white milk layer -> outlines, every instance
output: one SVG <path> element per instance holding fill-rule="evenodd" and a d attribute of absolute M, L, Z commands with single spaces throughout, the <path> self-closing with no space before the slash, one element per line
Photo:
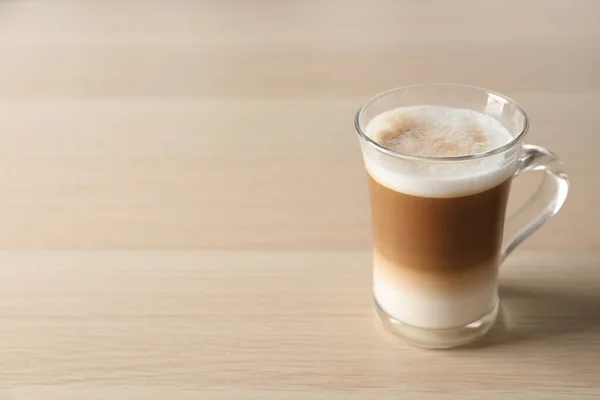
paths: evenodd
<path fill-rule="evenodd" d="M 390 316 L 412 326 L 431 329 L 444 329 L 461 327 L 478 320 L 493 309 L 497 301 L 497 274 L 456 290 L 441 290 L 414 279 L 405 280 L 392 278 L 387 272 L 390 266 L 385 264 L 386 260 L 378 259 L 376 255 L 374 264 L 373 277 L 374 296 L 379 306 Z M 489 270 L 490 266 L 480 266 L 484 269 Z M 495 264 L 491 268 L 496 268 Z"/>

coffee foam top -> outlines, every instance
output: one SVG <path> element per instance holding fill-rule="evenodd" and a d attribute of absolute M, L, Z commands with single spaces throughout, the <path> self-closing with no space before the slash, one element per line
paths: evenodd
<path fill-rule="evenodd" d="M 491 117 L 472 110 L 435 106 L 415 106 L 397 108 L 374 117 L 367 125 L 366 134 L 384 147 L 403 153 L 417 156 L 440 157 L 453 157 L 478 154 L 495 149 L 511 141 L 513 138 L 509 131 L 498 121 Z M 506 180 L 514 171 L 515 163 L 506 160 L 502 154 L 475 160 L 450 162 L 421 161 L 389 156 L 373 149 L 364 149 L 365 164 L 371 176 L 380 183 L 396 191 L 426 197 L 451 197 L 475 193 L 488 189 Z"/>

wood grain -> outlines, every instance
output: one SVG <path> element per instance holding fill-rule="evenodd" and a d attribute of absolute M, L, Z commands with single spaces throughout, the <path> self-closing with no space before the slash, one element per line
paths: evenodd
<path fill-rule="evenodd" d="M 597 253 L 520 252 L 503 268 L 501 317 L 491 334 L 472 347 L 448 351 L 426 351 L 409 346 L 382 330 L 371 314 L 370 253 L 359 252 L 37 252 L 0 254 L 0 322 L 0 368 L 4 393 L 17 393 L 16 398 L 43 397 L 48 387 L 60 394 L 110 395 L 161 398 L 160 393 L 178 394 L 181 388 L 208 398 L 247 398 L 306 394 L 310 398 L 340 398 L 376 395 L 391 399 L 402 393 L 425 396 L 443 393 L 508 396 L 512 394 L 538 392 L 537 396 L 598 394 L 600 379 L 597 363 L 600 352 L 600 272 Z"/>
<path fill-rule="evenodd" d="M 248 399 L 479 398 L 574 399 L 600 395 L 597 361 L 600 357 L 600 257 L 598 156 L 600 109 L 600 3 L 593 0 L 419 1 L 310 1 L 306 2 L 155 0 L 4 0 L 0 4 L 0 250 L 0 399 L 162 399 L 167 398 Z M 383 332 L 370 314 L 370 236 L 366 180 L 352 123 L 354 111 L 369 97 L 382 90 L 411 83 L 438 81 L 469 83 L 503 92 L 523 104 L 532 120 L 528 142 L 553 148 L 564 160 L 573 184 L 565 209 L 509 259 L 502 277 L 503 318 L 480 345 L 447 353 L 413 349 Z M 519 177 L 512 190 L 511 208 L 526 200 L 538 176 Z"/>
<path fill-rule="evenodd" d="M 0 234 L 0 248 L 29 250 L 52 249 L 214 249 L 369 250 L 369 228 L 365 178 L 352 122 L 353 112 L 371 95 L 391 87 L 417 82 L 440 81 L 464 82 L 496 89 L 518 99 L 532 116 L 530 141 L 553 148 L 564 158 L 574 183 L 572 194 L 563 212 L 525 245 L 530 249 L 598 249 L 600 244 L 595 225 L 585 223 L 600 218 L 596 204 L 600 187 L 595 176 L 600 79 L 599 28 L 593 16 L 600 8 L 594 1 L 562 2 L 557 1 L 457 2 L 381 2 L 377 8 L 365 3 L 344 4 L 343 19 L 336 2 L 314 1 L 303 6 L 275 2 L 109 1 L 5 1 L 0 6 L 0 128 L 4 133 L 0 139 L 0 216 L 5 228 Z M 513 191 L 517 203 L 521 190 Z"/>

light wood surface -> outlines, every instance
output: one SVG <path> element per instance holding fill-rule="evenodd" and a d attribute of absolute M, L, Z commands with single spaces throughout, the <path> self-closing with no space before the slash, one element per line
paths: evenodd
<path fill-rule="evenodd" d="M 574 399 L 600 395 L 600 181 L 597 177 L 600 116 L 600 3 L 595 1 L 308 1 L 75 1 L 7 0 L 0 3 L 0 282 L 0 399 L 306 399 L 489 398 Z M 477 345 L 458 350 L 435 352 L 411 348 L 382 330 L 371 315 L 369 218 L 365 176 L 352 123 L 353 113 L 370 95 L 398 85 L 434 81 L 470 83 L 500 91 L 520 101 L 533 123 L 528 142 L 550 147 L 563 158 L 573 184 L 563 211 L 511 256 L 502 270 L 502 313 L 492 333 Z M 532 175 L 516 181 L 510 207 L 525 200 L 538 176 Z"/>

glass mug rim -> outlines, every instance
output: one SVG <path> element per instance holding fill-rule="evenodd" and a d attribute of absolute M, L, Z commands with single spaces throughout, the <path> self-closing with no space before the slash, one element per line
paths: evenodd
<path fill-rule="evenodd" d="M 432 162 L 459 162 L 487 158 L 508 151 L 521 141 L 527 133 L 529 128 L 529 119 L 523 108 L 514 100 L 507 96 L 495 91 L 473 85 L 450 83 L 421 83 L 397 87 L 377 94 L 366 101 L 357 111 L 354 118 L 355 128 L 359 136 L 377 150 L 393 157 Z M 380 144 L 368 136 L 361 127 L 360 120 L 365 109 L 370 105 L 377 100 L 393 93 L 404 91 L 408 89 L 414 89 L 420 87 L 435 87 L 446 88 L 469 89 L 496 96 L 501 98 L 516 108 L 523 118 L 523 125 L 519 134 L 514 137 L 511 141 L 501 146 L 482 153 L 462 156 L 445 156 L 441 157 L 433 156 L 423 156 L 406 153 L 391 149 Z"/>

